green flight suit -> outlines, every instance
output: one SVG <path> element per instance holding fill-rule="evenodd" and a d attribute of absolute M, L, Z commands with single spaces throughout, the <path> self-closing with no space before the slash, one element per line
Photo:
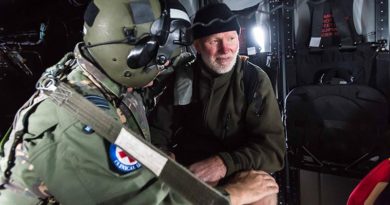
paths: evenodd
<path fill-rule="evenodd" d="M 0 172 L 12 171 L 8 180 L 2 173 L 2 179 L 4 188 L 0 189 L 0 205 L 25 205 L 45 203 L 52 201 L 70 205 L 109 204 L 128 204 L 137 205 L 144 204 L 148 205 L 159 204 L 190 204 L 173 192 L 152 173 L 129 156 L 125 155 L 108 142 L 98 135 L 87 125 L 81 123 L 70 113 L 58 106 L 41 94 L 37 94 L 37 96 L 33 97 L 18 112 L 10 138 L 4 147 L 5 154 L 0 161 Z M 75 54 L 77 61 L 72 67 L 71 73 L 67 75 L 65 82 L 73 86 L 73 88 L 104 110 L 109 115 L 120 121 L 134 131 L 142 135 L 150 141 L 147 124 L 143 121 L 144 110 L 138 94 L 128 94 L 124 97 L 131 98 L 134 103 L 133 110 L 127 106 L 115 105 L 119 96 L 119 86 L 112 82 L 106 77 L 96 85 L 86 75 L 85 67 L 87 62 L 76 47 Z M 129 163 L 116 165 L 120 157 L 127 158 Z M 15 162 L 14 166 L 9 166 L 8 161 Z M 19 135 L 23 138 L 19 141 L 15 138 Z M 115 155 L 111 153 L 113 146 Z M 113 158 L 117 157 L 116 162 Z M 130 162 L 131 166 L 127 166 Z"/>

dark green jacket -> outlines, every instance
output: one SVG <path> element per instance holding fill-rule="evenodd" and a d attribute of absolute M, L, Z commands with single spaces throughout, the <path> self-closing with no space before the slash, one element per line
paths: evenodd
<path fill-rule="evenodd" d="M 243 69 L 245 59 L 238 57 L 236 64 L 230 72 L 220 75 L 212 74 L 202 61 L 198 60 L 191 66 L 194 70 L 193 79 L 193 90 L 191 103 L 187 105 L 173 105 L 173 90 L 170 86 L 160 99 L 159 103 L 150 117 L 150 124 L 152 143 L 159 147 L 173 146 L 172 150 L 176 155 L 176 159 L 186 166 L 214 155 L 220 155 L 227 167 L 227 176 L 240 170 L 257 169 L 273 172 L 282 169 L 284 160 L 285 148 L 284 130 L 282 124 L 280 112 L 271 83 L 266 73 L 256 66 L 259 85 L 252 103 L 248 105 L 245 99 L 243 77 Z M 247 66 L 254 66 L 252 63 Z"/>
<path fill-rule="evenodd" d="M 14 129 L 16 131 L 23 127 L 21 134 L 22 138 L 16 147 L 16 152 L 13 152 L 15 132 L 13 132 L 10 139 L 5 146 L 5 156 L 1 158 L 0 168 L 2 180 L 5 180 L 3 173 L 8 169 L 7 163 L 10 155 L 15 157 L 11 172 L 10 181 L 4 185 L 6 189 L 0 189 L 0 205 L 27 205 L 38 204 L 42 202 L 39 198 L 43 199 L 53 197 L 62 204 L 77 205 L 118 204 L 189 204 L 180 197 L 176 195 L 163 183 L 154 176 L 149 170 L 133 161 L 121 152 L 115 152 L 110 143 L 94 132 L 86 129 L 86 125 L 77 120 L 71 113 L 58 106 L 48 99 L 44 100 L 32 106 L 28 105 L 20 110 Z M 67 83 L 71 84 L 76 90 L 99 106 L 109 114 L 119 121 L 118 109 L 113 102 L 104 97 L 118 95 L 119 93 L 105 93 L 84 75 L 85 71 L 77 64 L 74 69 L 67 77 Z M 148 138 L 143 132 L 144 128 L 137 122 L 137 115 L 142 114 L 143 108 L 135 112 L 121 107 L 123 117 L 121 122 L 136 132 Z M 120 159 L 128 164 L 133 164 L 129 172 L 118 169 L 115 165 L 118 161 L 113 158 L 112 151 L 116 154 L 116 159 Z M 140 99 L 135 96 L 129 96 L 139 103 Z M 120 90 L 111 86 L 110 90 Z M 106 79 L 106 86 L 110 79 Z M 101 83 L 100 87 L 106 87 Z"/>

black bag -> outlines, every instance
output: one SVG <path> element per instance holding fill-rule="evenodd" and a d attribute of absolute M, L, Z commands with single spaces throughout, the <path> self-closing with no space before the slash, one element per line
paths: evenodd
<path fill-rule="evenodd" d="M 357 84 L 368 85 L 372 84 L 372 77 L 373 69 L 378 52 L 376 50 L 377 48 L 368 43 L 358 44 L 355 48 L 348 50 L 343 50 L 337 47 L 332 47 L 319 51 L 314 52 L 307 49 L 298 50 L 295 59 L 295 66 L 291 66 L 288 71 L 288 85 L 290 89 L 301 86 L 316 84 L 323 73 L 325 73 L 329 70 L 335 68 L 344 70 L 350 73 L 354 78 L 354 83 Z"/>
<path fill-rule="evenodd" d="M 373 68 L 373 73 L 376 74 L 371 76 L 370 82 L 372 82 L 372 86 L 379 90 L 380 91 L 386 96 L 388 101 L 390 102 L 390 53 L 388 52 L 377 53 L 379 54 L 376 57 L 375 65 Z"/>
<path fill-rule="evenodd" d="M 290 92 L 286 99 L 286 129 L 290 153 L 294 164 L 299 167 L 306 168 L 319 168 L 323 171 L 338 171 L 343 172 L 354 169 L 358 170 L 357 165 L 367 162 L 376 152 L 376 146 L 380 143 L 388 123 L 388 106 L 386 98 L 378 91 L 373 88 L 362 85 L 350 84 L 349 79 L 344 79 L 333 76 L 322 75 L 325 84 L 331 82 L 344 83 L 335 85 L 331 84 L 313 85 L 297 87 Z M 362 167 L 360 171 L 363 174 L 371 168 L 367 163 L 368 167 Z M 338 72 L 330 72 L 333 74 Z"/>

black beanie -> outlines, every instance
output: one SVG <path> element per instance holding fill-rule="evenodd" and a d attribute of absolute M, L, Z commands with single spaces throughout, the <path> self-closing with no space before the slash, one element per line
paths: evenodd
<path fill-rule="evenodd" d="M 194 20 L 193 24 L 200 23 L 207 24 L 211 21 L 215 19 L 220 19 L 225 21 L 234 15 L 227 5 L 223 3 L 217 3 L 215 4 L 211 4 L 204 7 L 197 11 Z M 215 20 L 212 24 L 206 27 L 201 25 L 195 25 L 193 29 L 193 36 L 194 40 L 213 34 L 218 33 L 229 31 L 233 31 L 233 30 L 237 31 L 237 34 L 240 34 L 240 26 L 236 16 L 229 21 L 223 24 L 220 20 Z"/>

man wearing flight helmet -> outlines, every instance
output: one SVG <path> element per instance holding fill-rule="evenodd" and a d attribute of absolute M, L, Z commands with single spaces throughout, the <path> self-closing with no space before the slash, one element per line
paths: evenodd
<path fill-rule="evenodd" d="M 189 204 L 187 200 L 173 191 L 135 158 L 126 154 L 122 149 L 104 139 L 90 126 L 79 121 L 75 116 L 46 96 L 44 91 L 53 85 L 47 82 L 59 81 L 71 87 L 85 98 L 126 127 L 142 136 L 146 140 L 150 140 L 149 131 L 140 97 L 129 89 L 142 87 L 151 82 L 165 66 L 183 41 L 182 29 L 189 24 L 189 20 L 182 6 L 177 1 L 166 1 L 144 0 L 140 1 L 126 0 L 96 0 L 88 6 L 85 14 L 84 35 L 84 42 L 76 45 L 74 52 L 68 54 L 57 64 L 47 69 L 37 84 L 37 91 L 16 115 L 12 131 L 5 144 L 1 144 L 0 170 L 2 174 L 0 185 L 0 205 L 46 204 L 181 204 Z M 261 173 L 247 172 L 238 183 L 225 188 L 233 203 L 238 204 L 250 202 L 277 191 L 274 182 Z M 246 193 L 241 192 L 243 186 L 250 188 Z"/>

